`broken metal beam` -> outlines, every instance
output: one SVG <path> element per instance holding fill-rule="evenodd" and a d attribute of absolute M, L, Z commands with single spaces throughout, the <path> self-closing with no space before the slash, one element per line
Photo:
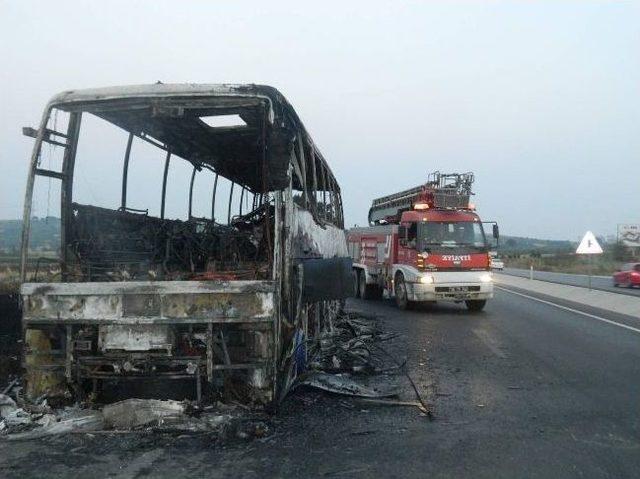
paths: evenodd
<path fill-rule="evenodd" d="M 35 173 L 36 175 L 48 177 L 58 179 L 63 181 L 65 177 L 65 173 L 58 172 L 51 170 L 36 168 Z"/>
<path fill-rule="evenodd" d="M 124 159 L 123 170 L 122 184 L 121 201 L 121 209 L 126 211 L 127 193 L 128 169 L 133 137 L 134 137 L 133 133 L 129 133 Z"/>

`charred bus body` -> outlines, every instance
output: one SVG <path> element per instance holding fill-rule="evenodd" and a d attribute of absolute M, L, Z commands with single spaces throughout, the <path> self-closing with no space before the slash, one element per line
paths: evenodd
<path fill-rule="evenodd" d="M 158 85 L 118 87 L 64 92 L 54 97 L 47 106 L 38 130 L 25 128 L 24 133 L 35 138 L 25 198 L 21 269 L 27 391 L 30 395 L 98 392 L 103 383 L 152 377 L 169 379 L 192 378 L 199 400 L 204 387 L 216 391 L 239 386 L 249 402 L 271 403 L 285 394 L 296 374 L 303 370 L 307 348 L 338 312 L 341 300 L 351 294 L 351 263 L 345 243 L 340 186 L 288 101 L 273 87 L 254 85 Z M 74 170 L 83 160 L 77 149 L 84 117 L 97 117 L 127 132 L 119 205 L 107 208 L 74 202 Z M 40 281 L 33 277 L 29 248 L 34 182 L 40 175 L 60 182 L 61 247 L 59 278 Z M 127 204 L 129 162 L 134 142 L 143 142 L 161 150 L 162 190 L 159 215 L 155 216 Z M 184 221 L 165 218 L 169 164 L 175 161 L 187 161 L 193 169 L 188 195 L 188 215 Z M 194 178 L 209 174 L 211 216 L 205 219 L 192 215 Z M 40 158 L 45 143 L 63 150 L 59 167 L 43 169 Z M 240 125 L 218 126 L 207 120 L 230 115 L 240 118 Z M 232 184 L 223 199 L 217 183 L 224 178 Z M 66 127 L 61 130 L 54 120 L 61 111 L 67 116 Z M 228 209 L 220 216 L 220 202 L 228 200 Z"/>

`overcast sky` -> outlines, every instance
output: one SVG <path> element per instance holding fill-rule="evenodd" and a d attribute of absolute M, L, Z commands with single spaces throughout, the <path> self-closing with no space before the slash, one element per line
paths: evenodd
<path fill-rule="evenodd" d="M 0 0 L 0 218 L 20 218 L 31 140 L 20 135 L 21 126 L 37 126 L 44 105 L 53 94 L 66 89 L 155 82 L 260 83 L 276 86 L 292 103 L 334 171 L 342 187 L 347 225 L 363 224 L 372 198 L 422 183 L 431 170 L 476 172 L 476 204 L 483 219 L 499 221 L 503 234 L 576 240 L 589 228 L 597 234 L 614 234 L 617 222 L 640 222 L 640 2 L 537 1 L 315 2 L 173 1 L 32 2 Z M 100 168 L 85 169 L 76 179 L 80 191 L 91 196 L 100 186 L 111 185 L 118 196 L 122 157 L 119 153 Z M 120 153 L 125 148 L 120 138 L 105 135 L 101 143 Z M 56 193 L 44 182 L 45 195 Z"/>

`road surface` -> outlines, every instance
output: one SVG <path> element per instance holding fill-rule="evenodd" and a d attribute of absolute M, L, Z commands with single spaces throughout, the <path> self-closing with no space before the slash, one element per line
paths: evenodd
<path fill-rule="evenodd" d="M 584 275 L 538 271 L 534 270 L 533 279 L 559 283 L 564 284 L 583 287 L 588 287 L 588 276 Z M 632 295 L 640 296 L 640 288 L 635 288 L 613 287 L 612 276 L 592 276 L 592 288 L 600 290 Z M 525 269 L 505 268 L 501 273 L 524 277 L 529 277 L 530 271 Z"/>
<path fill-rule="evenodd" d="M 154 477 L 187 478 L 277 477 L 504 478 L 525 477 L 548 478 L 637 478 L 640 465 L 640 320 L 610 316 L 603 321 L 500 289 L 483 313 L 471 315 L 460 305 L 439 305 L 430 309 L 400 312 L 390 302 L 351 300 L 348 307 L 382 317 L 386 329 L 401 333 L 400 348 L 407 355 L 409 371 L 423 394 L 435 404 L 435 420 L 429 421 L 414 408 L 366 406 L 349 399 L 312 392 L 296 393 L 287 399 L 268 439 L 217 446 L 200 437 L 108 436 L 74 435 L 24 443 L 0 442 L 0 476 L 9 478 L 48 477 Z"/>

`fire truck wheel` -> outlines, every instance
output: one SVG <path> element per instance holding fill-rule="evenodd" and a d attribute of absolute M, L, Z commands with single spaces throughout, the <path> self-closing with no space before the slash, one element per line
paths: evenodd
<path fill-rule="evenodd" d="M 354 292 L 353 294 L 355 298 L 359 298 L 360 296 L 360 271 L 357 269 L 353 269 L 353 284 Z"/>
<path fill-rule="evenodd" d="M 465 303 L 468 310 L 472 312 L 477 312 L 481 311 L 484 307 L 486 303 L 486 300 L 466 300 Z"/>
<path fill-rule="evenodd" d="M 395 293 L 396 303 L 399 309 L 404 310 L 410 309 L 412 305 L 412 302 L 408 300 L 407 288 L 402 274 L 398 274 L 395 279 Z"/>

